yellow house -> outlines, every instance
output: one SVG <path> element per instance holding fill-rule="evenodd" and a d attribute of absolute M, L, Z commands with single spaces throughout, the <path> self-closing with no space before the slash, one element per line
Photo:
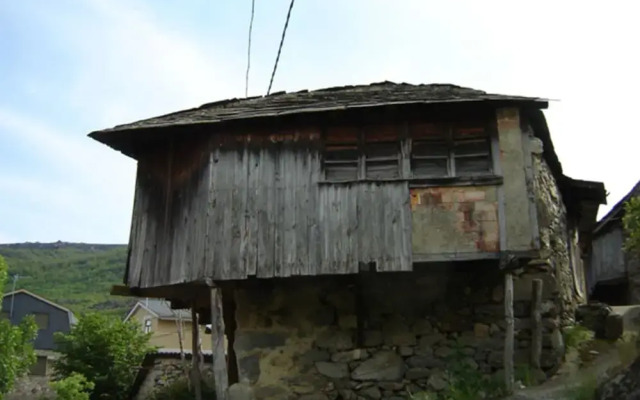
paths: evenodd
<path fill-rule="evenodd" d="M 150 344 L 166 351 L 180 351 L 180 338 L 182 342 L 182 347 L 186 353 L 191 353 L 192 322 L 189 310 L 177 310 L 171 309 L 169 303 L 163 300 L 153 299 L 146 299 L 137 302 L 125 318 L 126 321 L 131 319 L 140 323 L 141 329 L 152 334 L 150 340 Z M 199 334 L 202 352 L 210 352 L 211 348 L 211 335 L 205 335 L 205 326 L 199 326 Z"/>

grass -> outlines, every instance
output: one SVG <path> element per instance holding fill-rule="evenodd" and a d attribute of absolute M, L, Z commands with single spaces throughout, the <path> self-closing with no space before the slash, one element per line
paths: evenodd
<path fill-rule="evenodd" d="M 567 400 L 594 400 L 596 392 L 597 386 L 597 380 L 595 376 L 590 376 L 586 377 L 582 377 L 580 381 L 577 385 L 570 387 L 566 387 L 563 398 Z"/>
<path fill-rule="evenodd" d="M 568 327 L 564 329 L 564 342 L 567 350 L 574 349 L 578 350 L 594 338 L 594 333 L 586 327 L 579 325 L 574 325 Z"/>

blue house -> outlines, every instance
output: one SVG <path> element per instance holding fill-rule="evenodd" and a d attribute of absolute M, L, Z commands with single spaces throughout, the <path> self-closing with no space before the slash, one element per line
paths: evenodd
<path fill-rule="evenodd" d="M 19 324 L 22 319 L 28 315 L 33 315 L 38 328 L 38 333 L 34 343 L 34 347 L 38 355 L 38 361 L 32 370 L 32 374 L 45 375 L 47 370 L 47 360 L 51 357 L 51 353 L 55 352 L 56 348 L 54 337 L 54 332 L 69 332 L 71 326 L 75 324 L 76 320 L 72 312 L 68 309 L 23 289 L 5 294 L 2 299 L 2 317 L 8 319 L 14 324 Z"/>

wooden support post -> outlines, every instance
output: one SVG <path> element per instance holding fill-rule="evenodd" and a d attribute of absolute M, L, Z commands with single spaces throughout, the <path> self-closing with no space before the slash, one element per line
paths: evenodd
<path fill-rule="evenodd" d="M 532 299 L 531 308 L 532 330 L 531 355 L 531 366 L 537 369 L 541 368 L 542 337 L 543 330 L 542 327 L 542 297 L 543 281 L 540 279 L 534 279 L 532 282 Z"/>
<path fill-rule="evenodd" d="M 513 276 L 511 272 L 507 271 L 505 275 L 504 305 L 505 309 L 505 318 L 506 326 L 505 333 L 504 356 L 504 365 L 505 387 L 508 393 L 512 393 L 514 388 L 514 317 L 513 300 L 514 296 L 513 291 Z"/>
<path fill-rule="evenodd" d="M 192 365 L 191 376 L 192 386 L 194 390 L 196 400 L 202 400 L 201 374 L 199 362 L 199 330 L 198 315 L 196 311 L 196 304 L 195 300 L 192 304 L 191 313 L 192 319 L 191 323 L 192 337 Z"/>
<path fill-rule="evenodd" d="M 210 288 L 211 315 L 211 334 L 213 358 L 213 369 L 215 382 L 216 400 L 227 400 L 228 376 L 224 343 L 225 326 L 223 316 L 223 307 L 220 289 L 216 288 Z"/>

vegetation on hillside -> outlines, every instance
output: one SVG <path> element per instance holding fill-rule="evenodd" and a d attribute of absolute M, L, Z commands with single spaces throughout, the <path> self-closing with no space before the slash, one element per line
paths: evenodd
<path fill-rule="evenodd" d="M 99 311 L 105 313 L 122 317 L 135 301 L 129 298 L 112 296 L 109 293 L 112 285 L 121 283 L 124 274 L 127 248 L 125 245 L 107 245 L 57 242 L 48 244 L 36 243 L 6 244 L 0 245 L 0 256 L 4 256 L 9 266 L 9 277 L 3 289 L 5 293 L 12 290 L 13 286 L 12 276 L 19 274 L 16 289 L 25 289 L 71 309 L 76 314 Z"/>

